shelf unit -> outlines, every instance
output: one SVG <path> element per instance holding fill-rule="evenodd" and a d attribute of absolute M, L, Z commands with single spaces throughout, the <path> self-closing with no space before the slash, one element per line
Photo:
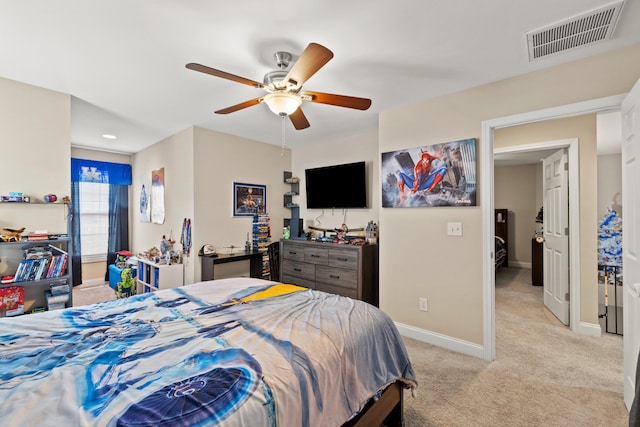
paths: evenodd
<path fill-rule="evenodd" d="M 265 213 L 254 215 L 253 219 L 252 228 L 252 242 L 253 250 L 265 251 L 270 242 L 271 235 L 270 230 L 269 219 L 269 215 Z"/>
<path fill-rule="evenodd" d="M 137 293 L 143 293 L 183 286 L 183 264 L 158 264 L 149 260 L 137 258 Z"/>
<path fill-rule="evenodd" d="M 303 227 L 302 220 L 299 213 L 299 205 L 293 201 L 293 197 L 300 194 L 299 179 L 293 177 L 292 172 L 284 171 L 283 174 L 283 178 L 284 182 L 290 185 L 290 190 L 284 194 L 283 199 L 284 207 L 285 207 L 291 210 L 291 218 L 284 218 L 284 228 L 289 227 L 290 231 L 290 238 L 297 239 L 303 232 Z"/>
<path fill-rule="evenodd" d="M 4 289 L 19 286 L 24 288 L 24 314 L 30 313 L 35 309 L 47 307 L 47 301 L 46 292 L 51 290 L 51 285 L 66 284 L 68 288 L 68 299 L 64 305 L 60 304 L 56 308 L 72 307 L 73 303 L 72 298 L 72 246 L 70 237 L 65 236 L 52 239 L 33 241 L 24 240 L 17 242 L 0 242 L 0 259 L 4 265 L 2 267 L 3 271 L 2 276 L 15 275 L 20 265 L 25 259 L 25 250 L 37 247 L 53 247 L 57 249 L 52 255 L 66 255 L 66 263 L 59 273 L 54 277 L 47 277 L 36 280 L 26 280 L 5 284 L 0 284 L 0 289 Z M 48 269 L 52 259 L 49 255 L 41 257 L 47 260 L 43 268 Z M 42 274 L 46 275 L 43 270 Z"/>
<path fill-rule="evenodd" d="M 270 277 L 270 268 L 268 258 L 267 249 L 271 240 L 271 235 L 269 221 L 270 219 L 268 213 L 254 214 L 252 228 L 253 235 L 252 240 L 253 242 L 252 247 L 253 251 L 258 251 L 262 253 L 262 278 L 267 279 Z"/>
<path fill-rule="evenodd" d="M 46 277 L 36 280 L 25 280 L 0 285 L 0 290 L 18 286 L 24 289 L 24 304 L 23 313 L 28 314 L 46 309 L 57 309 L 73 306 L 73 292 L 72 263 L 73 255 L 72 238 L 68 232 L 71 228 L 67 205 L 61 198 L 55 202 L 45 202 L 31 197 L 29 202 L 7 201 L 1 201 L 2 212 L 7 213 L 9 218 L 17 216 L 27 225 L 29 230 L 36 230 L 40 228 L 49 228 L 58 230 L 66 228 L 65 232 L 47 232 L 48 239 L 38 240 L 28 240 L 28 232 L 23 233 L 21 242 L 0 242 L 0 269 L 2 277 L 15 274 L 24 258 L 26 249 L 40 246 L 44 247 L 49 246 L 57 248 L 55 255 L 66 254 L 66 264 L 56 277 L 47 277 L 45 272 L 40 274 Z M 55 289 L 53 299 L 51 296 L 52 284 Z M 6 314 L 2 307 L 2 315 Z M 61 212 L 63 216 L 57 217 Z"/>

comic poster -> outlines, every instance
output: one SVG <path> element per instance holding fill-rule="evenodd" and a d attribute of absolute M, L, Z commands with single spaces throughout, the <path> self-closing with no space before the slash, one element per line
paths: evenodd
<path fill-rule="evenodd" d="M 381 159 L 382 207 L 424 207 L 447 206 L 476 206 L 476 138 L 462 140 L 383 153 Z"/>

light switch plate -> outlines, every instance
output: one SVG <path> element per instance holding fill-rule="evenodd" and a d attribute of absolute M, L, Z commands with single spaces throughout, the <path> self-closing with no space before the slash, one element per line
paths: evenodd
<path fill-rule="evenodd" d="M 450 236 L 462 236 L 462 223 L 460 222 L 449 222 L 447 225 L 447 234 Z"/>

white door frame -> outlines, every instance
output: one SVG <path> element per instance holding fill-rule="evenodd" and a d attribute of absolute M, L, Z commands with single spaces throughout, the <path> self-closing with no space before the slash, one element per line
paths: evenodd
<path fill-rule="evenodd" d="M 494 212 L 493 130 L 560 118 L 565 118 L 611 110 L 619 110 L 625 94 L 613 96 L 505 117 L 482 121 L 481 151 L 482 167 L 480 182 L 484 188 L 480 193 L 480 201 L 482 208 L 483 262 L 483 353 L 485 361 L 495 360 L 495 294 L 494 259 L 495 243 L 493 237 L 495 232 Z M 570 236 L 571 302 L 570 324 L 573 331 L 591 335 L 599 335 L 599 329 L 580 323 L 580 279 L 579 232 L 572 232 Z M 569 196 L 570 206 L 579 206 L 579 186 L 579 167 L 570 167 L 569 185 L 572 189 Z M 569 163 L 578 165 L 578 146 L 576 142 L 572 151 L 572 144 L 569 145 Z M 579 218 L 570 213 L 570 230 L 579 230 Z M 574 246 L 576 238 L 579 246 Z"/>

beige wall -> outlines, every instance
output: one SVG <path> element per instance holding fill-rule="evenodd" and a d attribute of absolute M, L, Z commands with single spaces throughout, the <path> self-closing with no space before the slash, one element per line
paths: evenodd
<path fill-rule="evenodd" d="M 194 180 L 194 190 L 196 197 L 193 247 L 196 253 L 203 244 L 212 244 L 221 252 L 232 245 L 244 248 L 248 232 L 251 239 L 253 217 L 233 217 L 233 182 L 266 185 L 266 207 L 270 217 L 271 241 L 278 241 L 282 236 L 283 222 L 285 217 L 289 217 L 290 211 L 284 207 L 283 196 L 290 186 L 284 183 L 283 171 L 291 171 L 291 151 L 280 147 L 205 129 L 195 127 L 194 132 L 195 145 L 193 162 Z M 195 281 L 200 280 L 200 264 L 197 258 L 194 276 Z"/>
<path fill-rule="evenodd" d="M 300 215 L 304 220 L 305 231 L 310 226 L 333 229 L 341 226 L 345 220 L 348 228 L 366 228 L 367 223 L 371 220 L 378 222 L 378 217 L 380 194 L 379 178 L 380 168 L 380 157 L 377 150 L 378 144 L 377 132 L 370 132 L 321 143 L 302 145 L 294 148 L 292 156 L 294 175 L 300 177 L 300 196 L 293 199 L 300 205 Z M 306 209 L 306 197 L 304 175 L 306 169 L 354 162 L 365 161 L 365 166 L 367 177 L 367 209 L 350 209 L 345 212 L 341 209 L 327 210 L 313 209 Z M 335 190 L 349 192 L 349 183 L 345 183 Z M 384 230 L 379 230 L 380 236 L 384 235 Z"/>
<path fill-rule="evenodd" d="M 141 223 L 135 209 L 132 213 L 133 244 L 135 253 L 145 251 L 152 247 L 158 247 L 163 234 L 168 236 L 172 230 L 177 250 L 184 218 L 190 218 L 192 227 L 192 248 L 190 256 L 185 258 L 185 284 L 200 281 L 200 261 L 197 254 L 200 247 L 205 244 L 212 244 L 222 253 L 231 245 L 244 248 L 248 232 L 251 239 L 252 217 L 233 217 L 233 182 L 267 185 L 267 210 L 270 216 L 272 242 L 282 238 L 283 218 L 289 215 L 289 211 L 283 207 L 283 195 L 288 189 L 283 180 L 283 172 L 291 169 L 291 150 L 193 126 L 138 153 L 134 156 L 133 197 L 133 206 L 139 206 L 139 190 L 143 174 L 150 174 L 152 170 L 165 167 L 165 201 L 166 219 L 164 224 Z"/>
<path fill-rule="evenodd" d="M 598 218 L 602 217 L 605 213 L 607 208 L 611 208 L 617 212 L 621 217 L 622 213 L 622 203 L 621 190 L 622 192 L 621 154 L 611 154 L 609 155 L 602 155 L 597 157 L 598 178 L 597 180 Z"/>
<path fill-rule="evenodd" d="M 483 343 L 482 246 L 482 213 L 480 207 L 460 208 L 384 209 L 380 211 L 380 223 L 385 232 L 380 248 L 380 305 L 394 320 L 415 328 L 478 344 Z M 379 152 L 383 152 L 480 136 L 482 121 L 618 94 L 626 93 L 640 76 L 640 44 L 631 48 L 539 71 L 439 98 L 381 113 L 379 120 Z M 597 324 L 595 291 L 582 293 L 581 308 L 584 322 Z M 595 237 L 586 239 L 581 255 L 583 262 L 583 276 L 588 278 L 595 261 Z M 463 237 L 450 237 L 445 234 L 448 220 L 463 222 Z M 594 230 L 595 202 L 594 209 L 586 211 L 581 230 Z M 581 170 L 580 178 L 585 180 L 581 188 L 595 185 L 595 174 Z M 418 311 L 418 297 L 429 297 L 429 312 Z M 591 156 L 592 147 L 586 147 L 584 154 Z M 479 181 L 479 192 L 486 191 L 483 183 Z M 478 160 L 479 177 L 483 166 Z M 482 150 L 482 140 L 477 150 Z"/>
<path fill-rule="evenodd" d="M 0 155 L 2 162 L 0 169 L 0 195 L 6 195 L 10 192 L 22 192 L 35 200 L 43 201 L 43 196 L 50 193 L 56 194 L 59 198 L 70 195 L 70 96 L 68 95 L 6 79 L 0 77 Z M 25 233 L 37 230 L 47 230 L 52 233 L 65 233 L 67 229 L 66 218 L 66 207 L 62 205 L 25 205 L 3 204 L 0 208 L 0 227 L 19 228 L 26 227 Z"/>
<path fill-rule="evenodd" d="M 53 193 L 60 197 L 70 195 L 70 99 L 68 95 L 5 79 L 0 78 L 0 155 L 3 161 L 0 170 L 0 195 L 6 195 L 10 192 L 22 192 L 33 199 L 42 201 L 45 194 Z M 67 233 L 67 207 L 62 204 L 26 204 L 0 203 L 0 227 L 17 228 L 26 227 L 25 233 L 41 230 L 46 230 L 51 233 Z M 26 286 L 25 291 L 25 311 L 45 304 L 43 288 Z M 0 275 L 14 273 L 16 266 L 6 262 L 0 263 Z M 5 253 L 0 253 L 0 262 L 4 258 Z"/>
<path fill-rule="evenodd" d="M 193 128 L 188 128 L 145 149 L 135 154 L 133 158 L 132 177 L 133 184 L 131 189 L 132 197 L 130 225 L 132 231 L 131 236 L 132 252 L 139 253 L 146 251 L 153 247 L 159 248 L 163 235 L 168 237 L 172 234 L 174 239 L 179 242 L 184 218 L 193 218 L 194 208 L 193 140 Z M 164 168 L 164 201 L 165 219 L 163 224 L 147 223 L 140 222 L 139 210 L 140 200 L 140 192 L 143 176 L 148 176 L 150 181 L 152 171 Z M 184 283 L 193 283 L 193 255 L 185 259 L 184 272 Z M 176 243 L 175 249 L 180 249 L 179 243 Z"/>
<path fill-rule="evenodd" d="M 531 267 L 531 240 L 536 230 L 535 218 L 540 207 L 537 203 L 535 196 L 542 182 L 537 180 L 540 164 L 531 164 L 527 165 L 494 167 L 494 207 L 508 209 L 508 256 L 510 267 Z"/>

